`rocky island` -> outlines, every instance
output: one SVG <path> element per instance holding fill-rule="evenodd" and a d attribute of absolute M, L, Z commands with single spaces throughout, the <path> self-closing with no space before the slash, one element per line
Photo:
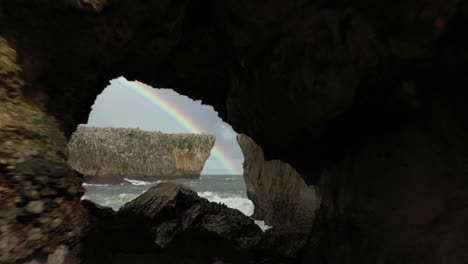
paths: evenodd
<path fill-rule="evenodd" d="M 215 142 L 215 136 L 207 134 L 167 134 L 159 132 L 128 128 L 101 128 L 85 126 L 79 126 L 77 130 L 72 136 L 69 142 L 69 161 L 72 167 L 84 175 L 94 177 L 121 177 L 128 176 L 141 178 L 156 177 L 170 178 L 189 177 L 199 177 L 206 161 Z"/>

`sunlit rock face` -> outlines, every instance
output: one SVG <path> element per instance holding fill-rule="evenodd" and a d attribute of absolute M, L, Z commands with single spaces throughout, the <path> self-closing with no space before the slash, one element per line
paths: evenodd
<path fill-rule="evenodd" d="M 278 160 L 265 161 L 263 150 L 250 138 L 243 134 L 238 134 L 237 139 L 244 156 L 244 177 L 246 184 L 248 198 L 254 203 L 254 218 L 264 220 L 266 224 L 275 226 L 284 225 L 312 224 L 316 211 L 319 206 L 319 199 L 314 185 L 308 185 L 297 171 L 292 166 L 285 162 Z"/>
<path fill-rule="evenodd" d="M 165 134 L 160 132 L 146 131 L 138 129 L 124 128 L 103 128 L 80 126 L 72 136 L 69 143 L 69 159 L 71 166 L 86 176 L 111 177 L 171 178 L 184 177 L 199 177 L 206 161 L 215 142 L 215 136 L 207 134 Z"/>

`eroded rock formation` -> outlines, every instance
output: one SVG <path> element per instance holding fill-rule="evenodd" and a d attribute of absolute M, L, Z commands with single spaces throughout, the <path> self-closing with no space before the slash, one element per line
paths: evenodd
<path fill-rule="evenodd" d="M 91 105 L 110 79 L 123 75 L 156 86 L 173 88 L 178 92 L 212 105 L 236 131 L 246 134 L 263 148 L 267 160 L 275 158 L 285 161 L 295 168 L 308 184 L 314 184 L 322 201 L 312 230 L 311 241 L 302 251 L 304 258 L 317 263 L 465 263 L 468 248 L 466 220 L 468 216 L 467 150 L 468 116 L 466 105 L 468 77 L 468 40 L 465 36 L 468 22 L 468 2 L 459 0 L 357 1 L 256 1 L 228 0 L 224 1 L 162 0 L 109 1 L 0 0 L 0 96 L 1 159 L 2 215 L 2 259 L 11 262 L 44 249 L 48 245 L 70 244 L 67 233 L 79 233 L 82 227 L 76 218 L 80 210 L 74 207 L 80 192 L 70 196 L 64 191 L 55 195 L 70 212 L 59 217 L 68 232 L 50 232 L 40 240 L 10 244 L 37 225 L 37 217 L 27 217 L 33 222 L 24 222 L 15 212 L 24 212 L 26 196 L 22 191 L 27 184 L 43 192 L 42 187 L 54 185 L 33 180 L 39 176 L 70 182 L 79 188 L 80 177 L 67 166 L 65 140 L 88 116 Z M 14 181 L 22 155 L 31 180 Z M 56 165 L 54 172 L 44 170 L 43 163 Z M 39 151 L 26 154 L 25 149 Z"/>
<path fill-rule="evenodd" d="M 101 128 L 85 126 L 79 126 L 77 130 L 72 136 L 68 145 L 69 151 L 69 160 L 72 167 L 81 173 L 87 176 L 112 177 L 126 177 L 126 176 L 147 178 L 152 177 L 156 178 L 161 177 L 169 178 L 184 177 L 199 177 L 206 161 L 215 143 L 215 136 L 207 134 L 170 134 L 126 128 Z"/>
<path fill-rule="evenodd" d="M 282 225 L 312 225 L 316 211 L 320 204 L 319 198 L 314 185 L 308 185 L 300 174 L 289 164 L 280 160 L 274 160 L 266 161 L 263 150 L 250 138 L 243 134 L 238 134 L 237 139 L 244 156 L 243 173 L 246 185 L 247 193 L 248 198 L 252 201 L 255 207 L 253 218 L 264 220 L 266 224 L 275 226 Z"/>

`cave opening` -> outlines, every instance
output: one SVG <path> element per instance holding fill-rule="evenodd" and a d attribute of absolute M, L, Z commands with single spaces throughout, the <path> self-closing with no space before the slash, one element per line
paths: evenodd
<path fill-rule="evenodd" d="M 203 105 L 201 101 L 195 101 L 170 89 L 162 88 L 154 88 L 138 81 L 130 81 L 122 77 L 110 81 L 109 85 L 97 96 L 86 124 L 80 124 L 69 141 L 70 163 L 75 169 L 84 175 L 85 194 L 82 199 L 88 199 L 98 204 L 118 210 L 121 206 L 137 197 L 153 186 L 165 181 L 169 181 L 185 185 L 196 191 L 201 196 L 211 201 L 223 203 L 229 207 L 237 209 L 248 216 L 253 215 L 253 203 L 247 198 L 242 166 L 244 157 L 236 140 L 237 133 L 220 118 L 212 106 Z M 177 164 L 178 160 L 173 161 L 158 154 L 152 155 L 161 144 L 151 145 L 144 139 L 153 136 L 160 131 L 163 135 L 174 134 L 178 135 L 191 134 L 213 134 L 216 140 L 212 149 L 208 149 L 209 157 L 202 161 L 201 173 L 187 177 L 169 177 L 174 168 L 159 167 L 153 163 L 164 163 L 161 159 L 166 160 L 169 167 Z M 139 159 L 137 167 L 145 171 L 146 175 L 133 174 L 135 170 L 124 164 L 132 159 Z M 149 170 L 153 173 L 162 171 L 160 175 L 147 175 Z M 197 145 L 195 152 L 200 152 L 203 147 Z M 190 150 L 183 158 L 190 159 Z M 129 135 L 137 138 L 128 141 Z M 127 159 L 121 156 L 132 156 Z M 174 146 L 172 141 L 168 146 Z"/>

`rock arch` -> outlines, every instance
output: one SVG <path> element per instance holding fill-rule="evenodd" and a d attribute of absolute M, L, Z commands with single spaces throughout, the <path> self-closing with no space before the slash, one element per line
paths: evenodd
<path fill-rule="evenodd" d="M 458 264 L 467 248 L 465 221 L 468 217 L 466 206 L 467 111 L 465 107 L 468 57 L 464 32 L 468 16 L 466 2 L 440 0 L 395 2 L 362 0 L 351 3 L 344 1 L 323 2 L 310 0 L 284 2 L 274 1 L 130 1 L 94 1 L 0 0 L 0 139 L 0 167 L 3 207 L 6 214 L 0 218 L 3 237 L 10 239 L 1 252 L 2 260 L 14 260 L 27 257 L 39 249 L 49 252 L 62 243 L 71 243 L 83 231 L 66 223 L 83 219 L 78 200 L 80 193 L 80 176 L 67 167 L 64 146 L 67 137 L 87 115 L 95 97 L 110 79 L 122 75 L 154 85 L 169 87 L 212 105 L 237 131 L 247 134 L 263 147 L 267 158 L 279 158 L 289 162 L 310 183 L 317 185 L 323 201 L 315 221 L 315 234 L 320 242 L 303 251 L 305 257 L 327 259 L 331 263 L 356 262 L 439 263 L 443 260 Z M 33 227 L 42 216 L 27 211 L 29 202 L 37 200 L 38 189 L 50 205 L 44 209 L 50 214 L 60 209 L 62 216 L 50 215 L 49 230 L 62 230 L 69 237 L 58 237 Z"/>

